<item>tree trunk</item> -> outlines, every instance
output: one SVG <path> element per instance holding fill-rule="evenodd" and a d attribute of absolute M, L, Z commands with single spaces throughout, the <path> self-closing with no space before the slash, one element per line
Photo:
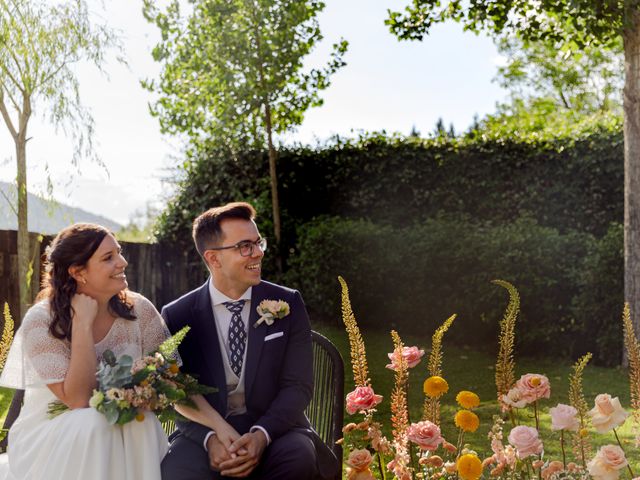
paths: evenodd
<path fill-rule="evenodd" d="M 20 299 L 19 314 L 16 324 L 17 327 L 26 313 L 28 305 L 31 300 L 31 289 L 29 275 L 29 247 L 27 191 L 26 176 L 26 140 L 21 134 L 16 145 L 17 171 L 16 183 L 18 198 L 18 227 L 17 244 L 18 266 L 19 295 Z"/>
<path fill-rule="evenodd" d="M 626 30 L 623 36 L 625 60 L 625 79 L 623 104 L 624 112 L 624 169 L 625 173 L 624 190 L 624 289 L 625 300 L 630 304 L 631 315 L 636 331 L 638 331 L 638 316 L 640 312 L 640 14 L 635 11 L 631 26 Z M 626 352 L 623 352 L 623 363 L 626 363 Z"/>
<path fill-rule="evenodd" d="M 269 160 L 269 166 L 271 190 L 274 231 L 277 251 L 275 255 L 278 273 L 282 273 L 283 269 L 282 260 L 280 253 L 281 237 L 281 223 L 279 203 L 278 189 L 277 172 L 276 168 L 277 152 L 273 144 L 271 114 L 270 106 L 268 102 L 265 103 L 265 122 L 267 133 Z"/>

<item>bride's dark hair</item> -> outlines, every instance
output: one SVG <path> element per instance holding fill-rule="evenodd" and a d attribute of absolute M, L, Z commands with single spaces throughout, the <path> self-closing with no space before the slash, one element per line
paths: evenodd
<path fill-rule="evenodd" d="M 44 267 L 45 271 L 42 281 L 42 289 L 38 295 L 37 300 L 48 299 L 52 316 L 52 320 L 48 330 L 55 338 L 71 340 L 72 312 L 71 301 L 77 290 L 77 281 L 68 273 L 71 266 L 84 267 L 109 232 L 106 228 L 96 224 L 82 223 L 77 223 L 60 231 L 51 244 L 47 247 Z M 134 320 L 133 304 L 127 297 L 126 289 L 109 299 L 109 309 L 112 314 L 128 320 Z"/>

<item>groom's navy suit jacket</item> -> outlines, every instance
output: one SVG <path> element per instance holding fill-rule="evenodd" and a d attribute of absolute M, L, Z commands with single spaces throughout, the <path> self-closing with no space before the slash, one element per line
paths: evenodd
<path fill-rule="evenodd" d="M 246 359 L 243 366 L 244 374 L 246 413 L 252 424 L 262 426 L 269 434 L 272 441 L 293 429 L 306 433 L 315 442 L 318 455 L 318 467 L 322 476 L 331 476 L 337 469 L 337 459 L 311 428 L 304 411 L 310 401 L 313 390 L 313 366 L 311 332 L 309 318 L 299 292 L 261 280 L 259 285 L 252 287 Z M 221 351 L 207 282 L 203 285 L 162 308 L 162 314 L 172 335 L 186 325 L 192 327 L 179 348 L 184 372 L 197 375 L 200 383 L 218 388 L 218 392 L 205 396 L 210 404 L 224 417 L 227 412 L 227 390 L 223 359 L 226 353 Z M 260 302 L 265 299 L 286 301 L 290 307 L 290 314 L 268 326 L 264 322 L 254 328 L 259 316 L 256 309 Z M 209 429 L 195 422 L 179 424 L 180 433 L 202 446 Z"/>

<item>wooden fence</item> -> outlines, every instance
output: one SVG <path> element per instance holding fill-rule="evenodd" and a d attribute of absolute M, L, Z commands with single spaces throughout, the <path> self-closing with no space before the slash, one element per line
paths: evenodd
<path fill-rule="evenodd" d="M 123 254 L 129 263 L 126 273 L 130 289 L 140 293 L 152 301 L 159 311 L 166 304 L 204 282 L 207 277 L 207 272 L 195 249 L 177 248 L 169 244 L 151 244 L 120 242 L 123 248 Z M 0 230 L 0 305 L 8 302 L 15 319 L 19 304 L 17 256 L 17 232 Z M 30 241 L 34 272 L 31 284 L 31 298 L 35 298 L 40 286 L 42 259 L 47 245 L 52 241 L 53 237 L 44 237 L 37 234 L 30 234 Z"/>

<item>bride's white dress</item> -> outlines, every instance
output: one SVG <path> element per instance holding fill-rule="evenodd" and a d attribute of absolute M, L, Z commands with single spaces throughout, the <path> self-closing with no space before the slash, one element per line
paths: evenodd
<path fill-rule="evenodd" d="M 134 421 L 122 426 L 108 424 L 104 415 L 89 407 L 68 411 L 54 418 L 49 418 L 47 411 L 49 403 L 57 399 L 46 385 L 63 381 L 69 364 L 70 354 L 69 342 L 57 339 L 49 334 L 50 313 L 48 302 L 44 301 L 33 306 L 26 315 L 16 335 L 5 367 L 0 378 L 0 385 L 25 389 L 24 403 L 19 416 L 10 430 L 8 453 L 0 456 L 0 480 L 160 480 L 160 463 L 168 447 L 166 435 L 154 414 L 147 413 L 143 422 Z M 116 319 L 110 331 L 95 347 L 98 359 L 108 348 L 118 357 L 126 353 L 135 359 L 156 349 L 169 334 L 163 320 L 153 305 L 143 296 L 129 292 L 129 298 L 133 301 L 136 320 Z"/>

